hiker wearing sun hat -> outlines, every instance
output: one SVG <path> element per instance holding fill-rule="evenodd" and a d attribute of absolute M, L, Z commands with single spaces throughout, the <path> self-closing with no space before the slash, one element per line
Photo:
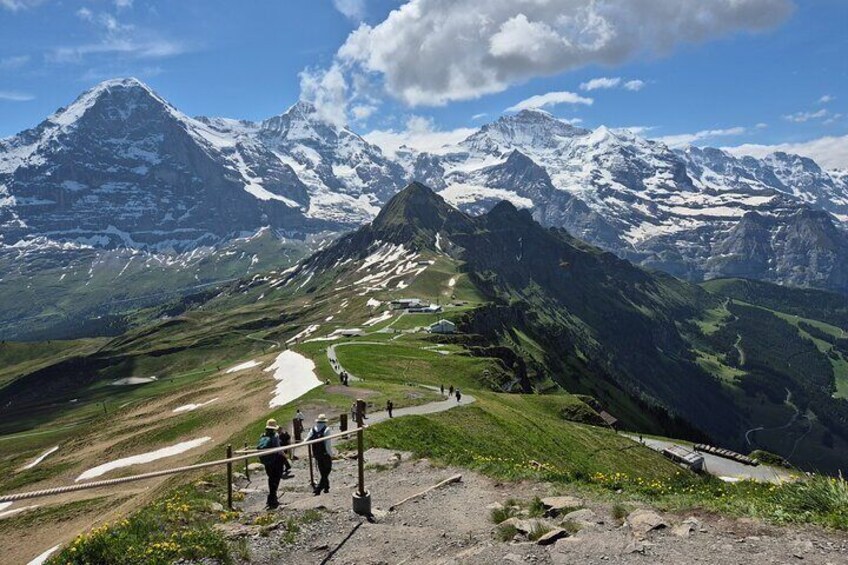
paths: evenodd
<path fill-rule="evenodd" d="M 274 509 L 280 505 L 277 496 L 277 492 L 284 470 L 286 462 L 285 456 L 281 452 L 277 452 L 259 456 L 260 462 L 264 465 L 268 480 L 269 493 L 267 499 L 267 508 Z M 280 440 L 278 434 L 279 427 L 275 419 L 272 418 L 267 421 L 265 429 L 257 445 L 257 449 L 271 449 L 281 447 Z"/>
<path fill-rule="evenodd" d="M 329 478 L 332 468 L 332 459 L 333 453 L 330 438 L 323 441 L 317 442 L 311 445 L 312 453 L 320 474 L 320 480 L 313 490 L 314 495 L 320 495 L 323 490 L 324 494 L 329 492 Z M 324 414 L 320 414 L 316 420 L 307 438 L 308 441 L 325 437 L 329 435 L 330 429 L 327 424 L 327 418 Z"/>

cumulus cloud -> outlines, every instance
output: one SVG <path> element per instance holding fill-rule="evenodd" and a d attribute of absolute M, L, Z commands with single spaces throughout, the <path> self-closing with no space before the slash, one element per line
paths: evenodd
<path fill-rule="evenodd" d="M 364 18 L 365 12 L 365 0 L 333 0 L 333 4 L 336 9 L 348 18 L 355 21 L 360 21 Z"/>
<path fill-rule="evenodd" d="M 693 133 L 688 133 L 665 136 L 653 138 L 656 140 L 664 143 L 671 148 L 680 148 L 707 139 L 728 136 L 735 136 L 745 134 L 747 130 L 744 127 L 738 126 L 724 129 L 717 129 L 703 130 Z"/>
<path fill-rule="evenodd" d="M 528 109 L 538 109 L 563 104 L 572 104 L 593 105 L 593 99 L 581 96 L 575 93 L 567 91 L 557 91 L 533 96 L 519 102 L 506 110 L 508 112 L 516 112 Z"/>
<path fill-rule="evenodd" d="M 301 98 L 314 104 L 320 117 L 334 124 L 341 126 L 347 122 L 348 106 L 348 83 L 339 65 L 333 65 L 328 70 L 316 69 L 306 69 L 300 73 L 300 82 Z"/>
<path fill-rule="evenodd" d="M 843 169 L 848 170 L 848 135 L 843 136 L 827 136 L 800 143 L 788 143 L 769 145 L 747 144 L 730 147 L 724 147 L 723 149 L 735 155 L 749 155 L 760 158 L 778 151 L 796 154 L 813 159 L 821 166 L 828 169 Z"/>
<path fill-rule="evenodd" d="M 374 130 L 362 136 L 368 141 L 378 146 L 388 155 L 394 155 L 404 146 L 418 150 L 433 153 L 444 152 L 446 147 L 458 143 L 478 130 L 471 128 L 459 128 L 451 130 L 442 130 L 436 127 L 432 119 L 413 115 L 408 118 L 404 130 Z"/>
<path fill-rule="evenodd" d="M 601 89 L 609 89 L 617 87 L 621 82 L 621 77 L 599 77 L 580 84 L 580 89 L 586 91 L 591 91 Z"/>
<path fill-rule="evenodd" d="M 630 0 L 409 0 L 376 26 L 364 24 L 351 33 L 336 55 L 346 66 L 360 66 L 364 71 L 382 76 L 386 91 L 409 105 L 442 105 L 451 101 L 471 99 L 497 92 L 535 77 L 556 74 L 590 64 L 614 65 L 643 54 L 665 54 L 681 43 L 701 42 L 739 31 L 758 31 L 776 26 L 789 15 L 793 7 L 791 0 Z"/>
<path fill-rule="evenodd" d="M 835 100 L 836 98 L 835 96 L 828 94 L 824 94 L 818 101 L 819 104 L 827 104 Z"/>

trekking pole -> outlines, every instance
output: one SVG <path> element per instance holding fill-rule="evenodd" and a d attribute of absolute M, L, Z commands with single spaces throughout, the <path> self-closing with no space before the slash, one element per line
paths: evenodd
<path fill-rule="evenodd" d="M 250 482 L 249 462 L 249 458 L 244 460 L 245 470 L 245 475 L 248 482 Z M 244 446 L 245 453 L 248 449 L 248 445 L 245 441 Z"/>
<path fill-rule="evenodd" d="M 232 511 L 233 509 L 233 471 L 232 462 L 227 462 L 227 487 L 228 489 L 227 502 L 229 510 Z M 232 446 L 231 444 L 227 444 L 226 455 L 227 459 L 231 459 L 233 455 Z"/>

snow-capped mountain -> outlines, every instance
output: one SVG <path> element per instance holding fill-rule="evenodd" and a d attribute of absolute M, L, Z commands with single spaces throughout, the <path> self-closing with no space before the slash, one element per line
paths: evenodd
<path fill-rule="evenodd" d="M 572 126 L 542 111 L 526 110 L 485 125 L 462 142 L 433 154 L 405 150 L 391 157 L 350 129 L 325 121 L 311 104 L 300 101 L 282 114 L 259 122 L 186 116 L 135 79 L 118 79 L 98 85 L 36 127 L 0 142 L 0 244 L 21 246 L 36 239 L 97 246 L 187 250 L 269 226 L 277 232 L 297 236 L 327 230 L 346 230 L 371 220 L 386 201 L 412 179 L 432 187 L 453 204 L 474 214 L 486 211 L 503 199 L 530 210 L 543 225 L 566 228 L 574 235 L 634 261 L 693 279 L 738 274 L 767 280 L 848 290 L 848 235 L 848 173 L 822 170 L 813 160 L 778 152 L 763 159 L 736 157 L 717 149 L 692 147 L 678 151 L 626 131 L 602 127 L 592 130 Z"/>

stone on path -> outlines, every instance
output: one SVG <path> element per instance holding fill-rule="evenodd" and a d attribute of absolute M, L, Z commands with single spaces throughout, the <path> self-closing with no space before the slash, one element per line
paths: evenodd
<path fill-rule="evenodd" d="M 547 546 L 555 543 L 559 540 L 568 537 L 568 532 L 562 528 L 554 528 L 539 538 L 536 542 L 539 545 Z"/>
<path fill-rule="evenodd" d="M 541 499 L 541 503 L 546 507 L 546 516 L 556 516 L 566 510 L 572 510 L 582 508 L 584 504 L 582 499 L 571 496 L 556 496 L 554 497 L 548 497 Z"/>
<path fill-rule="evenodd" d="M 668 527 L 667 523 L 660 515 L 653 511 L 645 509 L 639 509 L 630 513 L 626 518 L 626 522 L 634 536 L 639 537 L 643 536 L 651 531 Z"/>
<path fill-rule="evenodd" d="M 699 521 L 693 517 L 689 517 L 680 524 L 672 529 L 672 533 L 678 537 L 687 538 L 697 531 L 699 531 L 701 526 Z"/>
<path fill-rule="evenodd" d="M 589 509 L 581 509 L 579 510 L 573 511 L 563 516 L 563 522 L 570 522 L 582 529 L 593 527 L 598 524 L 604 523 L 595 512 Z"/>

